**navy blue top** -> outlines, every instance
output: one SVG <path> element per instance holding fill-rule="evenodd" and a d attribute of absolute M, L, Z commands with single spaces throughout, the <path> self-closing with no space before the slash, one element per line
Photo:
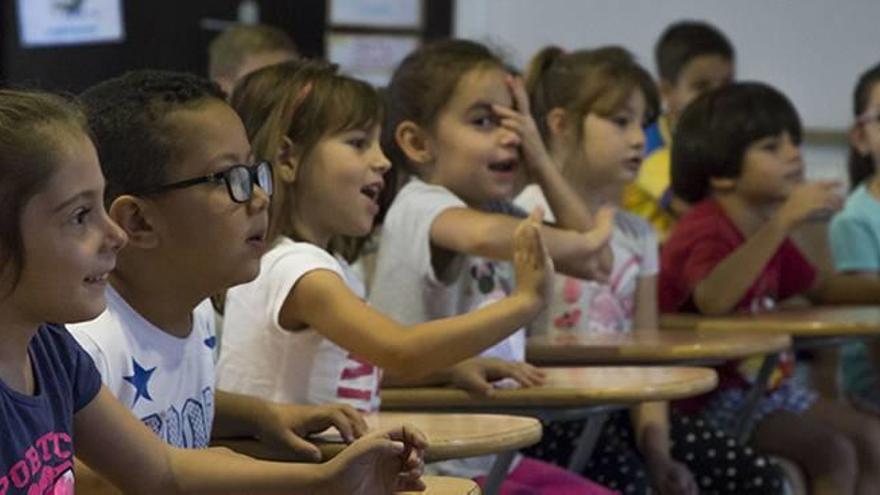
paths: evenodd
<path fill-rule="evenodd" d="M 93 400 L 101 386 L 100 376 L 90 357 L 75 341 L 62 326 L 49 324 L 41 327 L 31 341 L 28 350 L 34 372 L 35 395 L 26 395 L 11 389 L 0 379 L 0 484 L 0 495 L 39 493 L 73 494 L 73 415 Z"/>

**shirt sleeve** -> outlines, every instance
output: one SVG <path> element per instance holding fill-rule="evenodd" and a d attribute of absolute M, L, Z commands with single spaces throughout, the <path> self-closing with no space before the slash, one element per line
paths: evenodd
<path fill-rule="evenodd" d="M 70 358 L 71 366 L 70 370 L 73 387 L 73 412 L 76 413 L 90 403 L 96 396 L 102 384 L 101 377 L 91 357 L 66 330 L 60 330 L 59 334 L 61 341 L 61 345 Z"/>
<path fill-rule="evenodd" d="M 315 270 L 328 270 L 334 272 L 344 281 L 344 277 L 338 262 L 333 256 L 319 247 L 306 243 L 297 243 L 286 253 L 282 254 L 270 265 L 264 268 L 271 271 L 267 287 L 268 291 L 266 300 L 269 306 L 272 321 L 280 329 L 279 315 L 284 303 L 300 279 L 306 274 Z"/>
<path fill-rule="evenodd" d="M 837 216 L 832 222 L 830 228 L 830 243 L 836 271 L 852 271 L 875 272 L 880 271 L 880 246 L 877 246 L 875 239 L 871 232 L 870 227 L 856 218 L 843 216 Z"/>
<path fill-rule="evenodd" d="M 110 372 L 110 367 L 105 353 L 90 334 L 77 326 L 72 326 L 67 328 L 69 333 L 80 347 L 84 351 L 90 356 L 94 367 L 101 377 L 102 381 L 107 382 Z"/>

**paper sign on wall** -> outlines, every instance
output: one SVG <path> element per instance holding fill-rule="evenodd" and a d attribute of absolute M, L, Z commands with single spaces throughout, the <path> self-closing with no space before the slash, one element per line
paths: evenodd
<path fill-rule="evenodd" d="M 405 56 L 418 47 L 420 40 L 415 36 L 372 34 L 347 34 L 335 33 L 328 36 L 327 41 L 327 56 L 330 61 L 339 64 L 341 70 L 345 73 L 371 83 L 375 86 L 382 86 L 387 84 L 395 68 Z"/>
<path fill-rule="evenodd" d="M 123 41 L 124 35 L 121 0 L 18 0 L 17 5 L 21 46 L 30 47 Z"/>

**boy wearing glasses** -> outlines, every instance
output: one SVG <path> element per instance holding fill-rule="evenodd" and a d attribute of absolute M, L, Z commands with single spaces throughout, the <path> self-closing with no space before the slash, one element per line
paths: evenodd
<path fill-rule="evenodd" d="M 93 358 L 108 388 L 160 437 L 177 447 L 205 448 L 212 437 L 256 437 L 266 442 L 288 447 L 296 457 L 319 460 L 317 448 L 299 437 L 334 425 L 349 441 L 366 430 L 365 422 L 352 407 L 337 405 L 315 407 L 274 404 L 246 396 L 215 391 L 213 354 L 216 343 L 213 310 L 206 298 L 257 276 L 260 257 L 264 253 L 272 179 L 270 164 L 254 160 L 244 127 L 215 84 L 192 75 L 153 71 L 138 71 L 98 84 L 82 95 L 106 180 L 106 204 L 111 217 L 126 231 L 130 242 L 120 253 L 106 289 L 109 308 L 94 321 L 69 326 L 72 333 Z"/>

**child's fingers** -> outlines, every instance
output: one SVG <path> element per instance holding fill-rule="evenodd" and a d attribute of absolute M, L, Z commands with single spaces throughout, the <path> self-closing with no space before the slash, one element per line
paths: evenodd
<path fill-rule="evenodd" d="M 528 114 L 530 110 L 528 96 L 523 81 L 521 77 L 510 75 L 507 79 L 508 86 L 514 101 L 516 107 L 518 111 L 524 114 Z"/>

